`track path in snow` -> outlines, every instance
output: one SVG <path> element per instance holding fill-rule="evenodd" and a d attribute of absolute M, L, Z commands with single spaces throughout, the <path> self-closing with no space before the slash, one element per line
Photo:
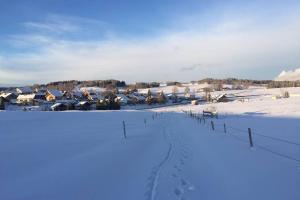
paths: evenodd
<path fill-rule="evenodd" d="M 150 182 L 150 191 L 145 194 L 150 194 L 147 199 L 151 200 L 158 199 L 172 199 L 187 200 L 188 191 L 189 192 L 194 190 L 194 186 L 185 178 L 184 173 L 184 166 L 188 160 L 189 156 L 189 150 L 187 145 L 182 143 L 176 132 L 175 135 L 169 127 L 174 125 L 168 115 L 164 114 L 157 118 L 160 122 L 161 130 L 163 130 L 164 139 L 167 145 L 169 145 L 169 149 L 164 158 L 163 161 L 153 168 L 149 178 Z"/>
<path fill-rule="evenodd" d="M 221 132 L 214 131 L 209 127 L 210 123 L 205 125 L 201 124 L 194 120 L 182 114 L 164 113 L 161 122 L 164 126 L 167 137 L 167 141 L 172 144 L 172 150 L 167 160 L 161 168 L 159 177 L 156 184 L 155 199 L 176 199 L 181 200 L 204 199 L 226 199 L 230 200 L 235 199 L 291 199 L 293 200 L 300 199 L 300 192 L 297 187 L 300 183 L 300 173 L 295 162 L 283 159 L 256 148 L 250 149 L 248 144 L 239 141 L 232 137 Z"/>

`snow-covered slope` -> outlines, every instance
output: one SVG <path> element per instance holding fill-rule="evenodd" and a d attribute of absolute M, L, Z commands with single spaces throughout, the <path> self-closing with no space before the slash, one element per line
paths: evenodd
<path fill-rule="evenodd" d="M 300 161 L 290 159 L 300 159 L 300 149 L 298 145 L 281 142 L 254 135 L 254 148 L 249 149 L 248 135 L 237 130 L 245 131 L 249 126 L 253 129 L 253 133 L 262 133 L 269 136 L 300 143 L 299 130 L 299 120 L 287 118 L 271 118 L 243 115 L 245 116 L 226 115 L 215 121 L 215 132 L 210 127 L 210 123 L 203 124 L 181 112 L 173 112 L 158 114 L 151 112 L 137 112 L 122 111 L 118 112 L 0 112 L 0 160 L 1 164 L 0 173 L 0 199 L 11 200 L 67 200 L 98 199 L 113 200 L 120 199 L 141 200 L 206 199 L 241 200 L 264 199 L 280 200 L 284 199 L 295 200 L 300 199 Z M 291 157 L 286 158 L 266 150 L 261 146 Z M 127 139 L 124 139 L 122 123 L 124 119 L 126 126 Z M 223 123 L 227 123 L 227 134 L 222 131 Z"/>

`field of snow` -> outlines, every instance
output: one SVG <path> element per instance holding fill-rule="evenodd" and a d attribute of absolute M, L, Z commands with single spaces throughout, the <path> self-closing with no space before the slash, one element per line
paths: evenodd
<path fill-rule="evenodd" d="M 0 199 L 11 200 L 68 200 L 97 199 L 114 200 L 118 199 L 147 200 L 161 199 L 166 200 L 177 199 L 181 200 L 206 199 L 241 200 L 265 199 L 280 200 L 284 199 L 295 200 L 300 199 L 300 137 L 299 132 L 300 126 L 298 117 L 281 117 L 268 115 L 266 110 L 259 113 L 260 107 L 271 110 L 276 107 L 279 103 L 261 105 L 253 103 L 253 112 L 248 110 L 248 115 L 241 111 L 242 115 L 236 115 L 242 107 L 237 108 L 237 102 L 226 103 L 233 110 L 231 114 L 225 110 L 226 105 L 220 104 L 220 109 L 224 109 L 224 114 L 213 120 L 215 124 L 215 131 L 211 128 L 210 123 L 211 119 L 206 119 L 206 123 L 190 117 L 181 111 L 190 109 L 196 112 L 201 110 L 203 105 L 191 107 L 187 106 L 174 107 L 158 111 L 165 111 L 169 109 L 176 112 L 166 112 L 162 114 L 150 111 L 72 112 L 0 112 L 0 164 Z M 249 148 L 247 130 L 250 126 L 253 131 L 254 148 Z M 122 124 L 125 120 L 127 139 L 124 138 Z M 222 132 L 224 122 L 227 127 L 227 133 Z M 284 110 L 280 105 L 276 112 Z M 286 101 L 298 101 L 292 98 Z M 292 104 L 293 110 L 298 108 Z M 244 110 L 252 107 L 248 105 Z M 275 102 L 282 100 L 269 100 Z M 241 104 L 246 105 L 252 101 Z"/>
<path fill-rule="evenodd" d="M 207 108 L 214 107 L 217 109 L 218 113 L 225 115 L 246 115 L 265 116 L 272 117 L 270 116 L 283 117 L 296 117 L 300 118 L 300 88 L 288 88 L 276 89 L 254 88 L 244 90 L 237 90 L 227 91 L 224 93 L 231 94 L 237 94 L 241 96 L 245 96 L 244 102 L 238 101 L 222 103 L 206 103 L 198 105 L 189 105 L 177 106 L 162 108 L 158 108 L 154 111 L 163 112 L 180 112 L 183 110 L 192 110 L 193 112 L 202 113 L 203 110 Z M 282 94 L 282 91 L 288 91 L 290 94 L 290 98 L 273 99 L 272 97 Z M 225 92 L 221 91 L 222 92 L 213 92 L 212 95 L 216 95 Z"/>

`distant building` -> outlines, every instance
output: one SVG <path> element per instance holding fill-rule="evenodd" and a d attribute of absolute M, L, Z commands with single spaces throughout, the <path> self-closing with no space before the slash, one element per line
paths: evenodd
<path fill-rule="evenodd" d="M 83 93 L 80 91 L 74 91 L 70 94 L 72 94 L 73 99 L 82 99 L 83 97 Z"/>
<path fill-rule="evenodd" d="M 20 103 L 33 104 L 35 99 L 35 94 L 20 94 L 17 98 L 17 103 Z"/>
<path fill-rule="evenodd" d="M 223 93 L 224 94 L 220 94 L 216 96 L 212 97 L 213 102 L 226 102 L 233 101 L 237 99 L 236 96 L 235 96 L 231 94 L 227 94 Z"/>
<path fill-rule="evenodd" d="M 82 101 L 78 103 L 75 105 L 75 108 L 78 110 L 90 110 L 91 108 L 91 104 L 87 101 Z"/>
<path fill-rule="evenodd" d="M 46 94 L 45 96 L 47 101 L 51 101 L 60 100 L 62 99 L 64 95 L 61 91 L 57 90 L 48 90 L 47 89 Z"/>
<path fill-rule="evenodd" d="M 198 100 L 192 100 L 191 103 L 193 105 L 198 105 L 199 104 Z"/>
<path fill-rule="evenodd" d="M 46 93 L 42 91 L 39 91 L 35 93 L 35 99 L 42 100 L 46 100 Z"/>
<path fill-rule="evenodd" d="M 9 102 L 13 101 L 11 100 L 16 100 L 17 99 L 17 95 L 14 93 L 2 93 L 1 95 L 0 93 L 0 97 L 3 97 L 4 101 Z"/>
<path fill-rule="evenodd" d="M 167 85 L 167 83 L 161 83 L 160 82 L 159 87 L 166 87 Z"/>
<path fill-rule="evenodd" d="M 122 94 L 118 94 L 115 96 L 118 96 L 114 99 L 117 101 L 122 105 L 127 105 L 127 104 L 132 102 L 130 100 L 126 95 Z"/>

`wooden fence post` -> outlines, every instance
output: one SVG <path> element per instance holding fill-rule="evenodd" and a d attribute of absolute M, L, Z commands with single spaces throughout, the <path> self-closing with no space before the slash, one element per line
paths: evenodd
<path fill-rule="evenodd" d="M 224 133 L 227 133 L 226 126 L 225 122 L 224 125 Z"/>
<path fill-rule="evenodd" d="M 248 128 L 248 132 L 249 138 L 250 147 L 253 147 L 253 143 L 252 136 L 251 128 Z"/>
<path fill-rule="evenodd" d="M 212 130 L 215 130 L 214 123 L 212 120 L 211 123 Z"/>
<path fill-rule="evenodd" d="M 126 131 L 125 121 L 123 121 L 123 130 L 124 138 L 126 139 L 127 138 Z"/>

